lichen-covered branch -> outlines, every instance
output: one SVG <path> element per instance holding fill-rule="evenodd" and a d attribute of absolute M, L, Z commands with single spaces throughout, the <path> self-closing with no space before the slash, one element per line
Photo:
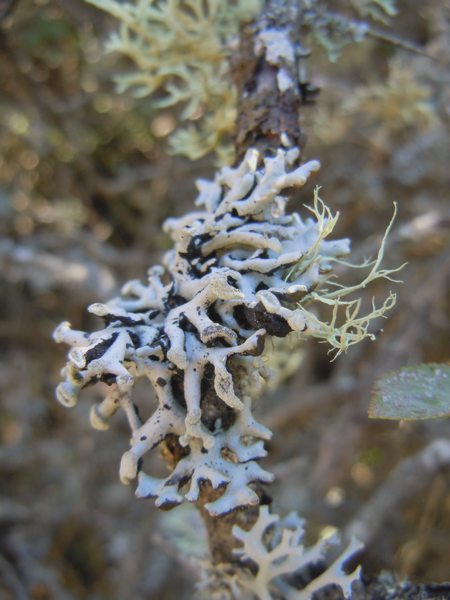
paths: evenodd
<path fill-rule="evenodd" d="M 320 266 L 348 253 L 348 240 L 331 243 L 322 240 L 321 224 L 313 219 L 302 220 L 298 215 L 285 215 L 285 199 L 279 195 L 285 187 L 302 186 L 310 173 L 320 167 L 316 160 L 292 170 L 289 166 L 293 154 L 282 150 L 259 165 L 258 151 L 250 150 L 238 168 L 224 168 L 213 182 L 201 182 L 198 203 L 203 209 L 182 218 L 168 221 L 165 226 L 175 245 L 164 259 L 164 267 L 151 268 L 147 287 L 138 282 L 127 283 L 121 296 L 107 304 L 93 304 L 89 310 L 104 320 L 105 328 L 90 334 L 74 331 L 65 322 L 55 331 L 55 338 L 72 346 L 64 373 L 65 381 L 58 388 L 58 397 L 65 405 L 74 405 L 80 389 L 101 379 L 111 385 L 111 392 L 91 413 L 92 425 L 105 429 L 108 419 L 120 408 L 126 411 L 132 431 L 131 449 L 122 458 L 120 474 L 126 484 L 139 475 L 138 497 L 155 497 L 158 506 L 172 506 L 186 500 L 197 501 L 202 481 L 223 492 L 221 496 L 205 508 L 213 515 L 225 514 L 239 507 L 257 504 L 258 498 L 250 483 L 271 481 L 272 476 L 260 468 L 257 461 L 265 455 L 262 440 L 270 438 L 270 432 L 253 420 L 250 403 L 254 390 L 262 387 L 263 365 L 254 357 L 261 356 L 266 336 L 286 337 L 291 331 L 314 336 L 314 327 L 298 301 L 328 279 Z M 184 453 L 167 479 L 155 479 L 140 469 L 141 458 L 169 436 L 175 436 Z M 142 423 L 130 398 L 134 380 L 146 376 L 155 389 L 158 405 L 150 420 Z M 219 406 L 205 406 L 205 393 L 212 386 Z M 320 245 L 311 261 L 307 251 L 318 239 Z M 304 270 L 299 268 L 303 256 L 309 258 Z M 299 273 L 294 277 L 288 275 L 295 265 Z M 232 374 L 239 373 L 239 383 Z"/>
<path fill-rule="evenodd" d="M 252 402 L 265 387 L 264 345 L 267 338 L 294 335 L 300 338 L 317 337 L 335 344 L 339 332 L 341 348 L 365 336 L 370 315 L 365 318 L 364 332 L 352 313 L 347 325 L 324 324 L 310 308 L 322 293 L 325 300 L 333 293 L 328 289 L 333 264 L 349 253 L 348 239 L 329 241 L 335 220 L 316 195 L 311 218 L 286 213 L 285 188 L 301 187 L 320 164 L 314 160 L 297 167 L 291 166 L 298 156 L 295 150 L 280 149 L 275 156 L 263 158 L 252 148 L 235 168 L 223 168 L 212 182 L 199 181 L 198 210 L 180 218 L 167 220 L 165 227 L 175 246 L 165 255 L 162 266 L 150 268 L 147 285 L 133 280 L 124 286 L 121 296 L 105 304 L 92 304 L 88 310 L 102 319 L 105 327 L 91 334 L 74 330 L 65 322 L 55 330 L 55 340 L 72 346 L 56 396 L 66 406 L 74 405 L 82 388 L 101 380 L 111 387 L 105 399 L 91 409 L 91 424 L 104 430 L 113 414 L 123 408 L 132 430 L 131 447 L 122 457 L 119 476 L 125 484 L 138 477 L 137 496 L 155 499 L 158 507 L 169 508 L 186 501 L 199 503 L 213 518 L 261 502 L 256 486 L 274 478 L 258 464 L 265 455 L 264 442 L 272 433 L 252 417 Z M 132 400 L 132 387 L 138 378 L 147 378 L 155 391 L 157 405 L 148 421 L 142 421 Z M 146 472 L 143 460 L 151 449 L 164 445 L 171 456 L 171 473 L 165 478 L 157 478 Z M 391 301 L 374 315 L 384 314 Z M 378 275 L 386 277 L 389 272 L 381 270 Z"/>
<path fill-rule="evenodd" d="M 120 296 L 105 304 L 92 304 L 88 310 L 103 320 L 102 329 L 89 333 L 74 330 L 65 322 L 55 330 L 55 340 L 72 346 L 57 395 L 62 404 L 73 407 L 82 388 L 100 381 L 109 385 L 109 394 L 91 410 L 91 424 L 98 429 L 107 429 L 110 419 L 120 408 L 125 412 L 132 432 L 129 450 L 122 455 L 119 478 L 127 485 L 137 478 L 136 496 L 155 499 L 157 507 L 168 509 L 187 501 L 198 504 L 207 525 L 214 562 L 239 563 L 251 560 L 257 564 L 256 584 L 262 599 L 271 598 L 269 589 L 282 573 L 294 572 L 323 554 L 319 544 L 310 555 L 299 550 L 300 533 L 281 532 L 262 567 L 244 542 L 257 534 L 263 518 L 270 519 L 267 507 L 258 513 L 252 508 L 266 503 L 262 486 L 272 481 L 274 476 L 259 465 L 272 432 L 253 418 L 252 404 L 265 388 L 268 376 L 264 343 L 269 339 L 313 337 L 328 342 L 338 354 L 365 337 L 374 337 L 368 328 L 371 319 L 382 316 L 395 302 L 394 294 L 366 315 L 360 315 L 360 301 L 343 299 L 379 276 L 389 278 L 392 271 L 380 269 L 384 243 L 375 262 L 364 264 L 371 270 L 359 285 L 347 287 L 332 280 L 334 268 L 350 251 L 349 239 L 329 240 L 337 220 L 316 193 L 306 218 L 286 211 L 288 191 L 302 187 L 320 165 L 315 159 L 301 164 L 303 139 L 299 123 L 299 107 L 310 98 L 312 90 L 299 76 L 299 60 L 306 56 L 298 41 L 301 4 L 294 0 L 284 3 L 268 0 L 258 21 L 244 30 L 235 65 L 239 102 L 235 165 L 221 169 L 212 181 L 198 181 L 197 210 L 180 218 L 167 220 L 163 228 L 173 241 L 173 249 L 165 254 L 162 265 L 150 268 L 148 282 L 130 281 L 123 288 Z M 150 417 L 143 421 L 132 399 L 133 384 L 145 377 L 154 389 L 156 404 Z M 156 477 L 146 470 L 146 455 L 158 446 L 162 450 L 171 471 L 167 477 Z M 284 552 L 286 543 L 293 550 L 283 572 L 275 546 Z M 332 308 L 330 320 L 323 320 L 315 310 L 321 304 Z M 161 84 L 170 97 L 168 103 L 179 98 L 169 81 Z M 326 575 L 317 579 L 311 590 L 326 584 Z M 283 591 L 290 598 L 303 598 L 302 593 Z M 340 573 L 337 582 L 347 586 L 347 575 Z M 151 17 L 157 19 L 159 9 L 149 5 Z M 237 539 L 244 543 L 244 551 L 236 552 Z M 138 29 L 129 41 L 141 40 Z"/>
<path fill-rule="evenodd" d="M 236 152 L 239 159 L 249 147 L 259 148 L 265 152 L 278 149 L 282 145 L 291 145 L 302 149 L 304 144 L 304 135 L 300 127 L 300 109 L 303 103 L 310 101 L 318 91 L 305 82 L 300 80 L 300 62 L 309 53 L 300 45 L 301 3 L 295 0 L 280 3 L 275 0 L 267 0 L 258 20 L 242 29 L 240 50 L 232 58 L 232 71 L 238 90 L 238 115 L 236 129 Z"/>

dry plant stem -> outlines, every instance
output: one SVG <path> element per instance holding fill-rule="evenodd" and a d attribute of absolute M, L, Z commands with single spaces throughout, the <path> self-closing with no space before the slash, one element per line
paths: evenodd
<path fill-rule="evenodd" d="M 232 59 L 232 70 L 238 91 L 238 113 L 235 144 L 236 162 L 240 161 L 250 147 L 257 148 L 263 157 L 270 150 L 276 151 L 281 146 L 288 144 L 302 149 L 304 138 L 299 125 L 300 109 L 302 102 L 295 49 L 299 47 L 298 38 L 300 27 L 300 3 L 296 0 L 288 0 L 284 3 L 277 0 L 267 0 L 258 19 L 243 28 L 239 47 Z M 214 563 L 228 563 L 239 562 L 233 551 L 239 544 L 232 534 L 232 529 L 235 524 L 244 529 L 250 529 L 257 518 L 258 510 L 254 508 L 238 509 L 227 515 L 213 518 L 203 506 L 214 500 L 218 494 L 208 483 L 203 488 L 197 504 L 207 529 L 211 554 Z M 267 33 L 274 30 L 287 40 L 294 50 L 292 63 L 284 56 L 277 59 L 273 57 L 270 62 L 264 48 L 264 39 Z M 282 92 L 277 79 L 282 69 L 294 84 Z M 217 418 L 224 418 L 219 413 L 223 406 L 217 397 L 208 400 Z M 271 502 L 260 485 L 257 491 L 262 504 Z M 215 395 L 212 389 L 208 396 Z"/>

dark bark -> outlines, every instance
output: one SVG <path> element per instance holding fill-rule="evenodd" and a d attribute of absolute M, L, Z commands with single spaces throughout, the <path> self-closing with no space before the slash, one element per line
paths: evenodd
<path fill-rule="evenodd" d="M 364 581 L 364 579 L 353 586 L 351 600 L 450 600 L 450 584 L 414 584 L 407 581 L 398 581 L 393 575 L 384 572 L 379 577 Z M 345 600 L 342 591 L 336 586 L 329 586 L 313 594 L 312 600 Z"/>
<path fill-rule="evenodd" d="M 235 145 L 237 162 L 241 159 L 249 147 L 257 148 L 264 153 L 277 150 L 280 146 L 285 144 L 287 134 L 290 145 L 299 147 L 302 152 L 306 139 L 300 124 L 300 117 L 302 105 L 310 103 L 318 91 L 300 78 L 300 61 L 305 59 L 307 53 L 301 45 L 301 3 L 297 0 L 267 0 L 259 18 L 254 22 L 244 27 L 242 31 L 240 47 L 231 60 L 233 77 L 238 90 L 238 112 Z M 263 44 L 261 35 L 268 31 L 280 32 L 285 40 L 289 42 L 293 51 L 292 60 L 285 56 L 277 57 L 268 57 Z M 279 84 L 278 77 L 281 68 L 291 80 L 293 85 L 284 90 Z"/>

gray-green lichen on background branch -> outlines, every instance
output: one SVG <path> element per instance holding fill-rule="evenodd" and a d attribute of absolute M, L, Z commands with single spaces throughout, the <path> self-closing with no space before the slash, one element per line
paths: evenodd
<path fill-rule="evenodd" d="M 175 0 L 159 2 L 155 0 L 140 0 L 136 2 L 119 2 L 115 0 L 86 0 L 91 4 L 115 17 L 120 23 L 119 30 L 111 34 L 106 46 L 107 51 L 120 53 L 133 64 L 131 72 L 117 75 L 115 79 L 120 92 L 128 90 L 136 97 L 150 96 L 152 104 L 157 108 L 181 106 L 180 120 L 187 120 L 190 124 L 174 132 L 170 137 L 170 147 L 173 152 L 186 155 L 191 159 L 197 159 L 212 151 L 216 151 L 222 163 L 228 162 L 231 154 L 230 138 L 234 132 L 236 113 L 236 90 L 232 83 L 227 60 L 232 43 L 236 43 L 240 24 L 250 20 L 257 14 L 261 4 L 260 0 L 238 0 L 227 2 L 220 0 Z"/>

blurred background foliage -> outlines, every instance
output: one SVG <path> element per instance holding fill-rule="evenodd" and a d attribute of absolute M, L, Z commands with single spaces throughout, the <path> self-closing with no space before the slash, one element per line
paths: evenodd
<path fill-rule="evenodd" d="M 0 366 L 0 599 L 148 599 L 191 598 L 196 571 L 178 550 L 187 546 L 201 553 L 202 542 L 194 512 L 179 510 L 162 515 L 117 481 L 118 461 L 128 442 L 127 425 L 120 420 L 106 435 L 88 429 L 89 398 L 70 412 L 56 405 L 53 390 L 65 358 L 49 338 L 55 325 L 66 318 L 79 328 L 90 327 L 85 305 L 110 298 L 125 280 L 145 277 L 147 267 L 157 261 L 169 242 L 159 228 L 166 217 L 192 208 L 196 177 L 212 177 L 214 160 L 208 156 L 196 162 L 167 154 L 167 140 L 178 118 L 174 108 L 156 112 L 147 99 L 115 94 L 113 76 L 127 68 L 120 57 L 102 53 L 103 42 L 116 25 L 113 19 L 86 4 L 72 0 L 19 0 L 0 4 L 0 263 L 1 267 L 0 340 L 2 359 Z M 307 156 L 320 159 L 323 167 L 314 182 L 322 186 L 322 198 L 341 215 L 337 236 L 352 236 L 355 263 L 375 253 L 396 201 L 400 210 L 386 252 L 386 268 L 406 262 L 396 306 L 375 343 L 363 343 L 331 364 L 325 346 L 312 343 L 304 348 L 302 368 L 260 402 L 261 420 L 275 430 L 266 465 L 278 475 L 272 490 L 278 513 L 294 508 L 309 520 L 311 539 L 331 526 L 350 531 L 361 521 L 368 541 L 363 564 L 369 574 L 386 567 L 417 582 L 448 580 L 448 540 L 450 524 L 448 421 L 396 423 L 368 421 L 367 409 L 374 380 L 385 372 L 423 362 L 449 362 L 450 212 L 448 194 L 450 174 L 450 2 L 399 0 L 391 32 L 423 47 L 432 59 L 377 40 L 343 46 L 339 60 L 333 64 L 318 47 L 308 61 L 309 79 L 323 89 L 316 105 L 304 109 L 303 125 L 308 135 Z M 430 443 L 443 439 L 440 460 L 420 460 Z M 311 199 L 312 184 L 291 202 L 298 210 Z M 380 281 L 374 294 L 382 299 L 389 287 Z M 138 402 L 146 409 L 148 389 L 142 388 Z M 338 10 L 342 2 L 329 3 Z"/>

